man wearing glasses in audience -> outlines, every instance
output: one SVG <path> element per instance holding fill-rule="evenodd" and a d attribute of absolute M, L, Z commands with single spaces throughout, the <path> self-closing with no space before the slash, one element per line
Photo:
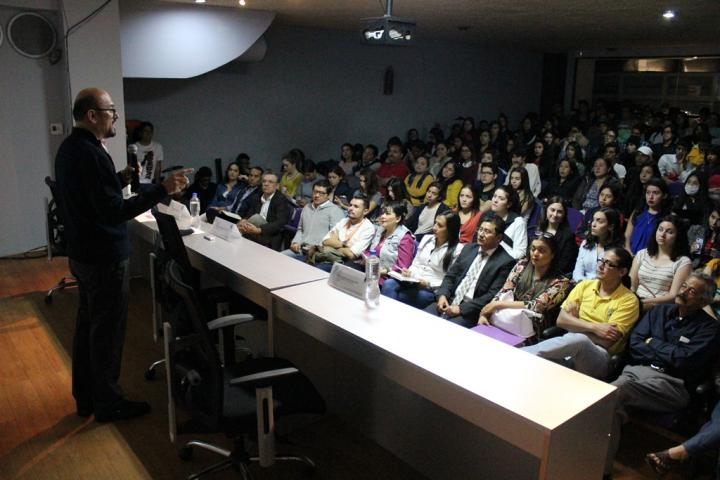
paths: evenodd
<path fill-rule="evenodd" d="M 248 218 L 241 220 L 238 224 L 238 228 L 244 235 L 260 244 L 279 251 L 282 244 L 282 232 L 289 215 L 289 205 L 284 195 L 277 194 L 278 186 L 278 178 L 275 173 L 268 171 L 262 175 L 261 195 L 251 196 L 250 208 L 247 213 Z"/>
<path fill-rule="evenodd" d="M 151 184 L 135 197 L 123 199 L 122 188 L 130 182 L 133 171 L 132 165 L 118 174 L 103 141 L 116 135 L 115 123 L 118 115 L 109 93 L 96 87 L 80 90 L 75 100 L 72 113 L 75 123 L 72 133 L 59 147 L 55 161 L 56 191 L 58 204 L 65 229 L 70 269 L 78 282 L 79 300 L 72 355 L 72 388 L 78 415 L 85 417 L 94 414 L 97 421 L 106 422 L 137 417 L 150 412 L 148 403 L 127 400 L 119 384 L 129 296 L 129 263 L 130 245 L 126 222 L 147 210 L 168 196 L 176 194 L 188 185 L 186 175 L 193 169 L 173 171 L 162 183 Z"/>
<path fill-rule="evenodd" d="M 516 261 L 503 248 L 499 248 L 505 229 L 505 221 L 496 215 L 481 222 L 477 235 L 477 242 L 466 245 L 461 251 L 457 259 L 451 266 L 436 293 L 437 302 L 428 306 L 424 311 L 438 315 L 454 323 L 470 328 L 476 326 L 480 312 L 493 298 L 503 285 Z"/>
<path fill-rule="evenodd" d="M 310 249 L 321 244 L 323 239 L 334 226 L 345 217 L 342 209 L 329 200 L 329 193 L 332 188 L 330 182 L 324 179 L 314 182 L 312 193 L 312 201 L 303 208 L 297 230 L 289 249 L 282 252 L 284 254 L 305 262 L 307 253 Z"/>
<path fill-rule="evenodd" d="M 680 288 L 674 303 L 657 305 L 647 312 L 630 334 L 629 361 L 618 378 L 611 384 L 618 387 L 618 403 L 616 407 L 610 446 L 605 471 L 606 475 L 611 474 L 613 461 L 618 448 L 622 424 L 627 422 L 631 409 L 667 412 L 679 411 L 688 405 L 690 397 L 688 392 L 707 378 L 716 358 L 720 344 L 720 324 L 710 315 L 703 310 L 712 299 L 715 291 L 715 284 L 712 278 L 700 272 L 693 272 Z M 650 464 L 658 463 L 661 453 L 647 459 Z"/>
<path fill-rule="evenodd" d="M 627 342 L 627 335 L 639 317 L 639 303 L 636 295 L 623 284 L 623 280 L 629 281 L 628 275 L 632 262 L 632 257 L 624 248 L 616 247 L 605 250 L 604 258 L 598 260 L 597 279 L 582 281 L 572 290 L 563 304 L 556 325 L 568 331 L 565 335 L 549 339 L 532 346 L 524 347 L 525 351 L 551 360 L 564 361 L 569 357 L 574 370 L 602 380 L 607 377 L 611 355 L 622 352 Z"/>

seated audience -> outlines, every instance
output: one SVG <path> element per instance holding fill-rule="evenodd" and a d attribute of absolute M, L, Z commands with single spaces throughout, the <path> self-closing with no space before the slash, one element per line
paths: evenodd
<path fill-rule="evenodd" d="M 407 228 L 414 233 L 416 240 L 421 241 L 424 235 L 431 232 L 435 221 L 436 216 L 450 210 L 442 201 L 443 197 L 442 185 L 437 182 L 433 182 L 429 187 L 425 196 L 425 202 L 423 206 L 415 208 L 413 212 L 409 217 L 406 223 Z"/>
<path fill-rule="evenodd" d="M 347 208 L 347 217 L 339 221 L 324 237 L 322 243 L 317 249 L 312 247 L 308 251 L 308 260 L 323 270 L 330 271 L 333 263 L 357 260 L 369 246 L 375 234 L 375 227 L 366 217 L 368 210 L 369 200 L 364 195 L 354 195 Z"/>
<path fill-rule="evenodd" d="M 401 275 L 417 280 L 413 282 L 400 281 L 393 278 L 386 278 L 382 288 L 382 294 L 418 308 L 423 309 L 435 301 L 435 291 L 440 285 L 447 271 L 459 254 L 463 246 L 459 241 L 459 233 L 460 221 L 458 215 L 450 211 L 446 211 L 437 215 L 433 226 L 432 235 L 425 235 L 420 242 L 414 259 L 410 267 L 401 270 Z"/>
<path fill-rule="evenodd" d="M 234 162 L 230 162 L 226 168 L 224 183 L 218 185 L 214 197 L 208 206 L 210 207 L 223 208 L 224 209 L 232 205 L 238 195 L 244 188 L 244 184 L 239 181 L 240 169 L 239 165 Z"/>
<path fill-rule="evenodd" d="M 654 178 L 647 181 L 645 185 L 644 194 L 645 201 L 634 210 L 627 223 L 625 234 L 625 248 L 634 255 L 640 250 L 646 247 L 648 241 L 655 229 L 658 219 L 664 216 L 668 210 L 669 193 L 666 183 L 659 179 Z"/>
<path fill-rule="evenodd" d="M 527 171 L 528 175 L 530 190 L 534 197 L 538 197 L 540 194 L 542 189 L 542 185 L 538 167 L 534 164 L 530 163 L 526 163 L 526 152 L 523 146 L 512 151 L 512 167 L 523 168 Z M 509 181 L 509 176 L 505 181 L 505 185 L 508 185 Z"/>
<path fill-rule="evenodd" d="M 574 234 L 571 230 L 568 222 L 567 213 L 567 209 L 561 197 L 557 196 L 552 196 L 547 199 L 541 214 L 537 229 L 539 231 L 554 235 L 558 247 L 557 251 L 561 253 L 560 258 L 557 259 L 557 265 L 560 273 L 569 275 L 573 271 L 578 253 L 578 248 Z"/>
<path fill-rule="evenodd" d="M 680 217 L 672 214 L 661 219 L 657 224 L 653 233 L 648 241 L 647 248 L 638 251 L 634 258 L 630 273 L 631 283 L 631 289 L 637 294 L 641 301 L 643 310 L 646 311 L 659 304 L 672 302 L 677 294 L 680 287 L 691 272 L 691 262 L 688 256 L 688 244 L 685 240 L 687 232 Z"/>
<path fill-rule="evenodd" d="M 247 182 L 243 190 L 236 196 L 235 201 L 226 209 L 243 217 L 247 217 L 250 209 L 256 197 L 260 196 L 261 190 L 261 186 L 262 176 L 264 172 L 262 168 L 257 166 L 254 166 L 249 168 L 249 173 L 247 177 Z M 226 208 L 221 207 L 217 210 L 222 210 Z"/>
<path fill-rule="evenodd" d="M 672 183 L 677 181 L 684 182 L 687 176 L 694 170 L 694 166 L 687 160 L 688 144 L 684 141 L 680 141 L 675 146 L 675 154 L 665 154 L 661 156 L 658 161 L 658 167 L 663 179 L 668 183 Z"/>
<path fill-rule="evenodd" d="M 476 159 L 475 152 L 473 145 L 465 142 L 460 149 L 460 158 L 458 163 L 460 168 L 459 177 L 464 184 L 470 184 L 474 182 L 476 177 L 477 177 L 478 163 Z"/>
<path fill-rule="evenodd" d="M 597 272 L 598 260 L 602 258 L 606 249 L 623 246 L 624 242 L 620 219 L 620 215 L 616 210 L 609 208 L 601 208 L 594 213 L 588 235 L 583 241 L 580 246 L 572 276 L 574 282 L 578 282 L 597 278 Z"/>
<path fill-rule="evenodd" d="M 439 141 L 435 146 L 435 154 L 430 159 L 430 163 L 429 172 L 434 178 L 438 178 L 442 167 L 446 162 L 452 159 L 449 154 L 448 145 L 443 141 Z"/>
<path fill-rule="evenodd" d="M 354 157 L 354 152 L 353 145 L 349 143 L 344 143 L 341 147 L 340 160 L 337 165 L 344 170 L 346 176 L 352 175 L 354 170 L 358 164 L 358 161 Z"/>
<path fill-rule="evenodd" d="M 518 167 L 512 167 L 509 172 L 509 186 L 515 190 L 518 195 L 520 206 L 520 213 L 527 222 L 535 206 L 535 198 L 529 188 L 529 179 L 526 169 Z"/>
<path fill-rule="evenodd" d="M 245 218 L 238 223 L 238 228 L 244 235 L 260 244 L 279 251 L 282 245 L 282 232 L 289 216 L 289 205 L 285 197 L 277 192 L 279 184 L 277 175 L 273 172 L 267 171 L 262 175 L 261 194 L 252 196 L 250 206 Z"/>
<path fill-rule="evenodd" d="M 636 296 L 624 285 L 632 262 L 632 257 L 626 250 L 616 247 L 605 250 L 604 257 L 598 260 L 597 280 L 587 280 L 577 284 L 563 304 L 556 325 L 568 331 L 565 335 L 543 341 L 535 345 L 523 348 L 527 352 L 550 360 L 563 361 L 569 357 L 575 370 L 598 379 L 603 379 L 608 375 L 611 355 L 622 352 L 627 342 L 627 336 L 638 318 L 639 308 Z"/>
<path fill-rule="evenodd" d="M 688 241 L 690 249 L 690 254 L 694 266 L 697 267 L 708 263 L 712 259 L 720 257 L 720 203 L 711 200 L 703 225 L 694 225 L 689 228 L 688 235 Z"/>
<path fill-rule="evenodd" d="M 584 239 L 589 232 L 593 217 L 595 212 L 601 208 L 611 208 L 621 212 L 622 198 L 621 199 L 622 186 L 617 183 L 610 183 L 606 182 L 600 189 L 598 200 L 598 207 L 591 208 L 586 210 L 581 224 L 578 228 L 577 233 L 578 238 Z M 620 213 L 621 226 L 624 226 L 624 216 Z"/>
<path fill-rule="evenodd" d="M 683 190 L 675 200 L 672 207 L 672 212 L 687 220 L 690 225 L 702 225 L 708 197 L 707 192 L 707 184 L 703 176 L 700 172 L 696 171 L 688 175 L 685 181 Z"/>
<path fill-rule="evenodd" d="M 369 199 L 368 212 L 366 216 L 369 220 L 373 221 L 381 214 L 381 206 L 383 202 L 383 196 L 380 191 L 380 186 L 378 177 L 372 169 L 366 169 L 359 175 L 359 188 L 353 195 L 363 195 Z M 340 205 L 345 209 L 347 205 Z"/>
<path fill-rule="evenodd" d="M 504 234 L 505 222 L 501 217 L 494 215 L 483 219 L 477 233 L 477 242 L 465 246 L 457 259 L 449 269 L 436 293 L 436 302 L 425 308 L 427 312 L 442 316 L 452 322 L 470 328 L 477 324 L 481 309 L 492 299 L 502 286 L 516 261 L 500 245 Z"/>
<path fill-rule="evenodd" d="M 513 258 L 518 259 L 525 256 L 527 248 L 527 223 L 519 213 L 520 206 L 517 194 L 511 187 L 504 185 L 496 188 L 492 198 L 490 211 L 485 214 L 483 218 L 493 215 L 498 216 L 503 219 L 505 223 L 504 234 L 501 245 Z"/>
<path fill-rule="evenodd" d="M 281 252 L 300 260 L 305 260 L 306 254 L 310 248 L 319 246 L 323 239 L 334 226 L 344 218 L 344 212 L 329 200 L 329 194 L 331 187 L 327 180 L 319 180 L 314 183 L 312 201 L 303 208 L 296 233 L 291 242 L 290 249 Z"/>
<path fill-rule="evenodd" d="M 461 222 L 460 235 L 460 243 L 472 243 L 476 231 L 482 214 L 479 209 L 479 205 L 480 197 L 475 187 L 466 184 L 460 191 L 458 199 L 458 205 L 457 212 Z"/>
<path fill-rule="evenodd" d="M 406 219 L 411 216 L 415 209 L 414 205 L 412 204 L 404 182 L 400 179 L 392 177 L 386 186 L 387 192 L 387 197 L 388 201 L 399 202 L 406 206 L 407 211 L 407 215 Z"/>
<path fill-rule="evenodd" d="M 317 181 L 324 180 L 324 177 L 318 173 L 314 162 L 310 159 L 306 159 L 304 163 L 303 172 L 303 180 L 297 188 L 295 192 L 294 200 L 298 206 L 303 207 L 311 202 L 313 198 L 314 186 Z"/>
<path fill-rule="evenodd" d="M 289 200 L 293 200 L 295 196 L 298 186 L 302 183 L 303 175 L 300 170 L 301 165 L 299 156 L 289 153 L 282 158 L 282 170 L 283 174 L 279 183 L 279 191 Z"/>
<path fill-rule="evenodd" d="M 378 156 L 379 152 L 378 147 L 372 144 L 369 144 L 364 147 L 362 155 L 359 162 L 357 164 L 353 169 L 353 175 L 357 177 L 359 176 L 360 172 L 366 168 L 369 168 L 376 172 L 382 166 L 382 162 Z"/>
<path fill-rule="evenodd" d="M 651 160 L 644 160 L 638 164 L 636 168 L 629 173 L 627 178 L 629 179 L 624 190 L 624 200 L 622 212 L 627 219 L 632 213 L 638 206 L 644 202 L 644 191 L 646 183 L 653 178 L 660 178 L 660 174 L 656 164 Z M 650 147 L 641 147 L 648 149 Z"/>
<path fill-rule="evenodd" d="M 437 179 L 437 182 L 442 186 L 444 199 L 443 203 L 447 206 L 454 209 L 457 205 L 458 197 L 459 192 L 463 184 L 458 174 L 457 170 L 458 168 L 454 160 L 448 160 L 442 167 L 440 175 Z"/>
<path fill-rule="evenodd" d="M 407 212 L 405 205 L 399 202 L 391 202 L 380 207 L 381 211 L 379 218 L 379 223 L 367 252 L 369 254 L 373 249 L 380 261 L 380 285 L 382 286 L 390 271 L 398 272 L 409 267 L 412 262 L 415 251 L 415 240 L 412 232 L 403 225 Z"/>
<path fill-rule="evenodd" d="M 428 171 L 429 166 L 427 157 L 423 156 L 420 156 L 414 160 L 414 173 L 409 174 L 404 180 L 405 188 L 410 198 L 410 200 L 413 206 L 417 206 L 422 205 L 425 197 L 425 194 L 429 186 L 434 180 L 433 176 Z"/>
<path fill-rule="evenodd" d="M 587 211 L 587 210 L 599 207 L 599 195 L 601 187 L 606 184 L 615 184 L 619 185 L 617 178 L 611 175 L 611 166 L 606 159 L 601 157 L 595 160 L 591 174 L 581 183 L 573 198 L 573 207 L 579 210 Z"/>
<path fill-rule="evenodd" d="M 186 202 L 189 201 L 194 193 L 196 194 L 200 202 L 200 214 L 205 213 L 216 192 L 217 186 L 212 180 L 212 170 L 208 167 L 204 166 L 197 170 L 193 184 L 186 190 L 184 197 L 185 197 Z"/>
<path fill-rule="evenodd" d="M 532 319 L 536 335 L 540 335 L 547 326 L 547 319 L 545 315 L 561 304 L 566 297 L 570 282 L 559 270 L 559 263 L 562 253 L 554 235 L 546 232 L 537 231 L 529 249 L 528 258 L 521 259 L 512 270 L 505 281 L 504 285 L 495 296 L 492 301 L 482 308 L 477 324 L 490 325 L 493 313 L 509 308 L 516 309 L 528 309 L 544 316 Z M 501 300 L 504 294 L 513 291 L 513 300 Z"/>
<path fill-rule="evenodd" d="M 547 198 L 553 196 L 560 196 L 563 200 L 569 204 L 570 203 L 582 180 L 578 172 L 576 163 L 567 159 L 559 160 L 554 178 L 552 178 L 542 193 L 542 198 Z"/>
<path fill-rule="evenodd" d="M 332 189 L 330 196 L 330 200 L 337 205 L 341 207 L 349 203 L 349 200 L 352 196 L 352 191 L 345 179 L 345 172 L 341 167 L 335 166 L 328 173 L 327 178 L 331 185 Z"/>
<path fill-rule="evenodd" d="M 498 166 L 494 161 L 489 163 L 481 163 L 479 170 L 479 180 L 475 184 L 478 193 L 479 203 L 478 210 L 483 213 L 487 212 L 491 206 L 491 201 L 497 184 L 498 172 Z"/>
<path fill-rule="evenodd" d="M 673 303 L 658 305 L 644 315 L 630 335 L 629 350 L 629 362 L 620 375 L 612 384 L 618 388 L 618 402 L 616 406 L 609 450 L 605 468 L 605 474 L 611 474 L 613 460 L 619 445 L 621 425 L 627 422 L 633 410 L 643 410 L 657 412 L 674 412 L 686 407 L 690 399 L 690 392 L 707 377 L 716 360 L 720 341 L 720 324 L 703 310 L 712 298 L 715 288 L 713 280 L 703 273 L 694 272 L 681 285 Z M 653 468 L 659 467 L 671 457 L 661 454 L 650 455 L 649 462 Z M 690 450 L 696 442 L 690 441 Z"/>
<path fill-rule="evenodd" d="M 404 161 L 404 152 L 402 142 L 398 139 L 391 139 L 388 143 L 387 157 L 384 163 L 379 168 L 376 173 L 379 180 L 380 185 L 384 187 L 386 185 L 390 178 L 395 177 L 403 179 L 410 173 Z"/>

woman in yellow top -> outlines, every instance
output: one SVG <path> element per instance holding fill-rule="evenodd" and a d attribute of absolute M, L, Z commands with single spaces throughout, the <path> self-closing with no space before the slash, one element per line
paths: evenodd
<path fill-rule="evenodd" d="M 457 167 L 454 160 L 450 159 L 443 164 L 438 180 L 443 186 L 445 200 L 442 202 L 447 206 L 454 209 L 458 203 L 458 197 L 463 184 L 457 172 Z"/>
<path fill-rule="evenodd" d="M 423 204 L 427 190 L 430 184 L 434 181 L 434 177 L 428 172 L 429 166 L 429 161 L 427 157 L 423 156 L 419 156 L 414 162 L 414 173 L 409 174 L 404 180 L 405 187 L 413 206 L 419 206 Z"/>
<path fill-rule="evenodd" d="M 303 179 L 303 175 L 299 170 L 298 159 L 292 155 L 288 155 L 282 158 L 282 169 L 283 173 L 279 185 L 280 190 L 288 199 L 293 200 L 297 189 Z"/>

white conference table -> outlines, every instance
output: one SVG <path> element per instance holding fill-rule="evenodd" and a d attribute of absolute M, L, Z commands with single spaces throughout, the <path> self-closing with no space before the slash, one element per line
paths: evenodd
<path fill-rule="evenodd" d="M 601 479 L 615 401 L 614 387 L 509 346 L 383 296 L 379 308 L 368 310 L 362 301 L 332 288 L 322 281 L 275 290 L 272 294 L 274 321 L 286 323 L 371 369 L 538 459 L 537 473 L 522 477 L 550 480 Z M 335 382 L 352 382 L 353 375 L 344 365 L 341 371 L 330 374 Z M 492 478 L 474 471 L 461 478 Z M 492 455 L 492 447 L 478 446 L 482 455 Z M 328 362 L 323 360 L 319 371 L 327 374 Z M 283 341 L 278 337 L 276 347 L 283 354 Z M 392 421 L 407 405 L 388 416 Z M 451 431 L 446 441 L 454 442 Z M 431 425 L 430 419 L 417 419 Z"/>
<path fill-rule="evenodd" d="M 194 233 L 183 237 L 192 266 L 269 311 L 271 305 L 270 292 L 276 289 L 304 283 L 327 279 L 329 274 L 319 269 L 296 260 L 244 238 L 228 241 L 218 238 L 212 241 L 205 239 L 203 234 Z M 157 224 L 150 211 L 138 216 L 129 224 L 131 233 L 153 245 L 158 234 Z M 212 225 L 202 222 L 201 230 L 209 231 Z"/>

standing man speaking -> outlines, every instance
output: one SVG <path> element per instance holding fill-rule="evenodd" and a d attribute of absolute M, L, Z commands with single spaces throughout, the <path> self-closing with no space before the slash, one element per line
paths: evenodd
<path fill-rule="evenodd" d="M 187 185 L 186 170 L 176 172 L 161 183 L 128 200 L 123 200 L 122 187 L 129 182 L 132 171 L 130 167 L 117 174 L 112 160 L 102 141 L 116 135 L 115 125 L 118 116 L 111 97 L 105 90 L 89 88 L 79 92 L 73 106 L 74 128 L 69 137 L 64 140 L 57 153 L 55 162 L 58 202 L 65 228 L 70 269 L 79 284 L 79 302 L 73 346 L 72 374 L 73 390 L 78 416 L 88 416 L 94 413 L 97 421 L 104 422 L 136 417 L 149 412 L 149 403 L 128 401 L 118 384 L 126 326 L 129 291 L 129 257 L 130 249 L 126 222 L 155 205 L 166 196 L 180 191 Z"/>

